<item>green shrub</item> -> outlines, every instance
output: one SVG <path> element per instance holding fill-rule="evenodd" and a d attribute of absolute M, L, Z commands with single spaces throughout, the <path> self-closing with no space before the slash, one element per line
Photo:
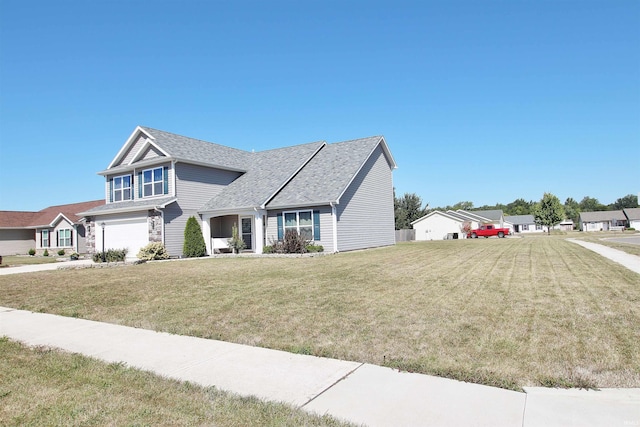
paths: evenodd
<path fill-rule="evenodd" d="M 59 249 L 61 250 L 58 250 L 57 254 L 60 256 L 64 256 L 65 254 L 65 250 L 63 249 Z"/>
<path fill-rule="evenodd" d="M 186 224 L 184 233 L 183 256 L 190 258 L 191 257 L 201 257 L 206 255 L 206 247 L 202 232 L 200 225 L 195 217 L 191 215 L 188 219 Z"/>
<path fill-rule="evenodd" d="M 75 252 L 71 254 L 70 255 L 70 259 L 73 260 L 78 260 L 79 258 L 79 254 Z"/>
<path fill-rule="evenodd" d="M 164 245 L 160 242 L 153 242 L 140 249 L 137 255 L 138 258 L 142 260 L 159 260 L 168 259 L 169 255 Z"/>
<path fill-rule="evenodd" d="M 306 247 L 306 251 L 310 253 L 321 252 L 325 251 L 324 250 L 324 247 L 321 245 L 317 245 L 313 243 L 309 243 Z"/>
<path fill-rule="evenodd" d="M 45 257 L 48 257 L 49 255 L 49 253 L 47 249 L 45 249 L 43 253 L 44 258 Z"/>
<path fill-rule="evenodd" d="M 125 248 L 121 249 L 110 249 L 105 252 L 96 252 L 92 258 L 94 262 L 103 262 L 103 260 L 106 262 L 120 262 L 125 261 L 128 250 Z"/>
<path fill-rule="evenodd" d="M 32 248 L 30 248 L 28 252 L 28 253 L 30 256 L 34 256 L 36 254 L 36 250 Z"/>
<path fill-rule="evenodd" d="M 266 254 L 270 254 L 274 253 L 274 249 L 273 245 L 267 245 L 263 247 L 263 253 Z"/>

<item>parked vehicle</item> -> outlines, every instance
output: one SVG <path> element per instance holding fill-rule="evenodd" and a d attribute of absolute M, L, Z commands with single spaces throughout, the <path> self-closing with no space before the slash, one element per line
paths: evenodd
<path fill-rule="evenodd" d="M 499 238 L 503 238 L 509 234 L 509 228 L 497 228 L 491 224 L 482 225 L 478 228 L 470 231 L 467 236 L 469 238 L 474 238 L 483 237 L 487 238 L 491 236 L 498 236 Z"/>

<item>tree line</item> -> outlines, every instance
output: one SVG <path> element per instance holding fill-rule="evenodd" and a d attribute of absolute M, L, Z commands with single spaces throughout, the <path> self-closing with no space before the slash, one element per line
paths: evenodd
<path fill-rule="evenodd" d="M 547 192 L 539 202 L 529 201 L 519 198 L 508 204 L 485 205 L 477 207 L 470 201 L 462 201 L 450 206 L 431 208 L 428 203 L 424 204 L 420 196 L 414 193 L 406 193 L 400 197 L 396 197 L 394 193 L 395 229 L 410 229 L 412 222 L 435 210 L 443 211 L 452 210 L 502 210 L 505 216 L 522 215 L 533 215 L 538 220 L 540 213 L 539 209 L 543 205 L 548 209 L 553 209 L 557 210 L 556 203 L 563 209 L 556 214 L 564 216 L 558 222 L 564 219 L 571 219 L 576 225 L 579 221 L 580 212 L 604 211 L 638 207 L 638 196 L 631 194 L 619 198 L 614 202 L 607 205 L 600 203 L 597 198 L 586 196 L 579 202 L 569 196 L 562 205 L 557 197 Z M 540 222 L 543 226 L 547 224 Z"/>

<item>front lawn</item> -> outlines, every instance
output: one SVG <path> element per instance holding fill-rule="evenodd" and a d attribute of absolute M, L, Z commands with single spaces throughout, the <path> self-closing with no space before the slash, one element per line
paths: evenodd
<path fill-rule="evenodd" d="M 601 387 L 640 387 L 640 276 L 559 236 L 541 236 L 534 238 L 482 239 L 399 244 L 393 247 L 309 258 L 212 258 L 174 262 L 164 262 L 115 268 L 44 272 L 0 277 L 0 306 L 39 311 L 296 352 L 370 363 L 514 389 L 529 385 Z"/>

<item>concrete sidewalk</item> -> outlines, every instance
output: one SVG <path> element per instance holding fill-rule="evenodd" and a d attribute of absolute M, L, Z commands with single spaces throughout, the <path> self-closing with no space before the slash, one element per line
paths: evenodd
<path fill-rule="evenodd" d="M 44 345 L 82 354 L 108 362 L 119 362 L 164 376 L 274 401 L 282 401 L 319 414 L 327 413 L 342 419 L 371 426 L 509 426 L 518 427 L 559 426 L 640 426 L 640 389 L 609 389 L 598 391 L 528 388 L 522 393 L 419 374 L 401 372 L 378 366 L 296 354 L 218 341 L 164 333 L 85 320 L 0 307 L 0 334 L 32 346 Z"/>
<path fill-rule="evenodd" d="M 567 241 L 580 245 L 609 259 L 639 274 L 640 274 L 640 257 L 607 246 L 570 238 Z"/>

